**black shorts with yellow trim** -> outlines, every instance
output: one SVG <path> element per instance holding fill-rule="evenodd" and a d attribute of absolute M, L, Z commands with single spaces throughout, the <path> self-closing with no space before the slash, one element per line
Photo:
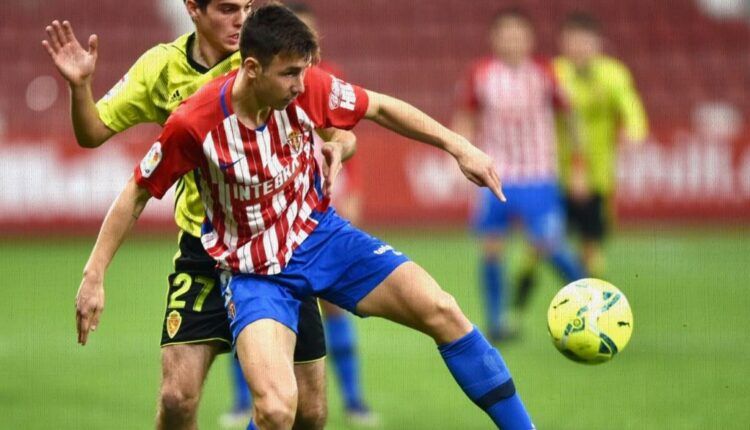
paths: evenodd
<path fill-rule="evenodd" d="M 230 352 L 232 345 L 232 337 L 219 282 L 219 276 L 215 268 L 215 261 L 205 252 L 200 239 L 182 231 L 179 238 L 179 249 L 174 262 L 174 273 L 169 275 L 169 285 L 166 301 L 166 308 L 161 341 L 161 346 L 198 343 L 216 342 L 222 345 L 222 352 Z M 297 343 L 294 354 L 295 363 L 311 362 L 324 358 L 326 354 L 325 338 L 319 305 L 316 298 L 310 297 L 301 304 Z"/>

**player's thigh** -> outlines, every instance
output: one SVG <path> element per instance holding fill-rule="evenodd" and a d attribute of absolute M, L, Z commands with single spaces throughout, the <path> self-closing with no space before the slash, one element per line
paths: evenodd
<path fill-rule="evenodd" d="M 530 199 L 530 203 L 522 209 L 522 220 L 527 234 L 538 251 L 543 254 L 553 252 L 565 243 L 566 229 L 566 216 L 561 198 L 555 186 L 550 186 L 538 188 Z"/>
<path fill-rule="evenodd" d="M 216 341 L 204 343 L 190 344 L 176 344 L 165 346 L 161 349 L 162 371 L 162 395 L 171 395 L 183 398 L 198 398 L 210 367 L 216 357 L 225 347 Z"/>
<path fill-rule="evenodd" d="M 254 321 L 243 328 L 237 338 L 236 345 L 238 357 L 246 380 L 256 401 L 278 400 L 287 401 L 292 398 L 296 407 L 297 386 L 295 378 L 293 359 L 293 353 L 296 340 L 296 335 L 289 327 L 272 319 L 267 318 Z"/>
<path fill-rule="evenodd" d="M 382 282 L 357 304 L 356 311 L 362 315 L 382 317 L 425 333 L 433 337 L 439 343 L 449 342 L 462 336 L 470 331 L 472 326 L 451 295 L 442 290 L 438 284 L 425 270 L 415 263 L 409 261 L 399 266 Z"/>
<path fill-rule="evenodd" d="M 483 188 L 478 192 L 471 216 L 471 226 L 473 231 L 480 237 L 499 237 L 505 234 L 510 226 L 511 217 L 515 206 L 513 199 L 511 197 L 514 192 L 513 187 L 504 191 L 508 197 L 508 203 L 502 203 L 489 189 Z"/>
<path fill-rule="evenodd" d="M 319 359 L 314 361 L 302 363 L 295 363 L 294 368 L 294 373 L 298 391 L 298 414 L 302 413 L 316 418 L 325 420 L 327 408 L 326 379 L 326 368 L 324 359 Z"/>

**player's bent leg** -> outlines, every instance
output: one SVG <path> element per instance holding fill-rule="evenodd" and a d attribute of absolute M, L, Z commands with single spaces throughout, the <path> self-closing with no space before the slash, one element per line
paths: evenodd
<path fill-rule="evenodd" d="M 157 413 L 157 429 L 169 430 L 174 429 L 197 429 L 197 411 L 203 385 L 209 369 L 215 357 L 225 347 L 217 342 L 167 345 L 162 348 L 162 376 Z"/>
<path fill-rule="evenodd" d="M 325 359 L 317 359 L 319 360 L 303 363 L 295 363 L 294 368 L 294 373 L 297 384 L 298 396 L 297 411 L 293 429 L 298 430 L 319 430 L 324 428 L 327 420 L 327 410 L 326 389 L 325 380 L 326 376 L 325 367 Z"/>
<path fill-rule="evenodd" d="M 482 259 L 480 263 L 480 276 L 484 297 L 486 328 L 491 338 L 498 341 L 502 339 L 507 331 L 504 320 L 506 288 L 504 269 L 501 259 L 503 248 L 503 239 L 498 235 L 486 235 L 481 238 Z"/>
<path fill-rule="evenodd" d="M 297 389 L 293 361 L 293 354 L 296 337 L 295 333 L 286 326 L 272 319 L 261 319 L 251 323 L 242 329 L 236 341 L 237 351 L 244 374 L 252 393 L 254 401 L 253 410 L 254 420 L 258 427 L 264 430 L 287 430 L 292 428 L 297 407 Z"/>
<path fill-rule="evenodd" d="M 507 430 L 526 430 L 534 428 L 530 418 L 517 393 L 512 378 L 500 354 L 487 340 L 477 328 L 472 325 L 460 309 L 454 298 L 440 288 L 433 278 L 415 263 L 408 262 L 399 266 L 379 285 L 360 301 L 356 308 L 357 312 L 364 315 L 380 316 L 429 334 L 438 344 L 441 355 L 455 379 L 469 398 L 489 415 L 498 427 Z"/>
<path fill-rule="evenodd" d="M 450 342 L 463 336 L 472 330 L 472 325 L 460 309 L 454 298 L 439 287 L 437 283 L 424 269 L 412 262 L 406 262 L 395 269 L 388 277 L 357 304 L 357 313 L 364 315 L 379 316 L 423 332 L 433 338 L 438 344 Z"/>

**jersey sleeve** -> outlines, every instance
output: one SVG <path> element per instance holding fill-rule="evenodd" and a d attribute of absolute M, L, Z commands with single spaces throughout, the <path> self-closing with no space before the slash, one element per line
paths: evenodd
<path fill-rule="evenodd" d="M 614 92 L 615 101 L 625 134 L 630 139 L 634 141 L 642 141 L 648 136 L 648 121 L 644 107 L 635 87 L 630 73 L 624 65 L 620 65 L 616 68 L 616 72 L 613 81 L 615 83 Z"/>
<path fill-rule="evenodd" d="M 364 116 L 369 105 L 369 99 L 364 89 L 358 86 L 346 82 L 315 67 L 311 67 L 306 73 L 305 80 L 305 92 L 296 100 L 313 122 L 317 128 L 328 128 L 332 127 L 347 130 L 353 128 Z"/>
<path fill-rule="evenodd" d="M 151 122 L 160 123 L 164 120 L 153 101 L 152 89 L 156 80 L 165 66 L 165 51 L 163 47 L 157 46 L 144 53 L 131 67 L 125 75 L 98 101 L 96 105 L 100 118 L 106 126 L 116 132 L 120 132 L 140 123 Z"/>
<path fill-rule="evenodd" d="M 178 111 L 168 119 L 158 139 L 146 155 L 135 168 L 134 175 L 136 182 L 139 186 L 148 190 L 152 196 L 160 199 L 181 176 L 199 166 L 201 154 L 198 141 L 191 132 L 188 126 L 188 120 Z"/>

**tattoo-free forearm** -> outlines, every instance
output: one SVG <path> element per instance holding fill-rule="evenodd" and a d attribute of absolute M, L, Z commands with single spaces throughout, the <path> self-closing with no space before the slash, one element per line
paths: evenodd
<path fill-rule="evenodd" d="M 87 148 L 94 148 L 99 146 L 113 135 L 115 134 L 113 130 L 109 129 L 101 120 L 93 98 L 90 82 L 80 85 L 71 85 L 71 116 L 74 130 L 79 146 Z"/>
<path fill-rule="evenodd" d="M 405 102 L 386 95 L 368 91 L 370 102 L 366 117 L 386 128 L 406 137 L 426 143 L 444 150 L 455 155 L 469 142 L 464 138 L 450 130 L 417 108 Z"/>
<path fill-rule="evenodd" d="M 127 234 L 135 223 L 145 207 L 150 195 L 147 191 L 137 186 L 133 178 L 131 179 L 112 205 L 107 213 L 88 261 L 84 269 L 84 276 L 93 279 L 102 279 L 114 256 Z"/>

